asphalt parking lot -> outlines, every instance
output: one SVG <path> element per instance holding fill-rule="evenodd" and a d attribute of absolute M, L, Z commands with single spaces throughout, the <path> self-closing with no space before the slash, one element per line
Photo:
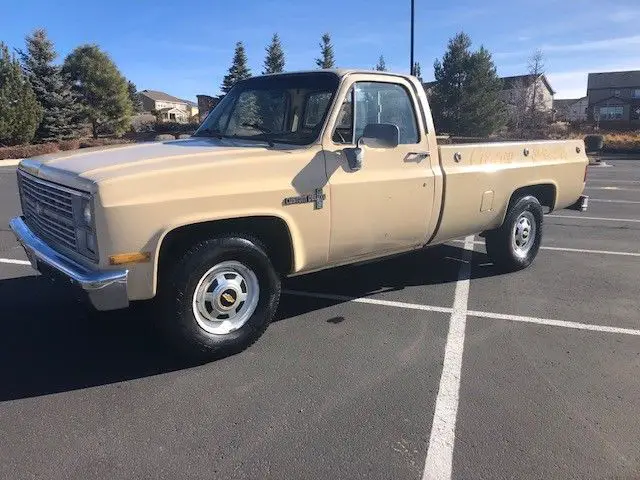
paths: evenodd
<path fill-rule="evenodd" d="M 139 309 L 90 316 L 63 285 L 50 283 L 34 273 L 8 229 L 7 220 L 19 212 L 14 167 L 0 167 L 0 478 L 92 479 L 275 478 L 357 479 L 484 478 L 640 478 L 640 157 L 607 157 L 610 167 L 590 167 L 586 193 L 591 196 L 589 212 L 560 211 L 546 217 L 543 247 L 531 268 L 511 275 L 498 274 L 488 262 L 481 237 L 470 238 L 382 262 L 334 270 L 288 280 L 277 318 L 260 341 L 244 353 L 206 365 L 188 366 L 169 355 L 153 333 L 152 320 Z"/>

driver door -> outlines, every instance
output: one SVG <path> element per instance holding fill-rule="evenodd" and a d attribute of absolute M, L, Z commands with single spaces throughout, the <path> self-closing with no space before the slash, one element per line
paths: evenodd
<path fill-rule="evenodd" d="M 330 119 L 323 143 L 330 192 L 331 224 L 329 262 L 335 264 L 404 251 L 423 245 L 427 240 L 427 231 L 433 204 L 434 180 L 430 164 L 428 140 L 410 83 L 401 77 L 370 75 L 353 75 L 353 81 L 343 83 L 336 105 L 342 105 Z M 351 172 L 346 161 L 345 148 L 354 148 L 366 125 L 373 123 L 384 123 L 397 125 L 400 133 L 398 146 L 391 148 L 378 148 L 362 145 L 363 163 L 360 170 Z"/>

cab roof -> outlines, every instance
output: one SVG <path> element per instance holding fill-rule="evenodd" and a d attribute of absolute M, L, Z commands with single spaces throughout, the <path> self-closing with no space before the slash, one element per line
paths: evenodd
<path fill-rule="evenodd" d="M 336 75 L 340 78 L 352 74 L 369 74 L 384 75 L 400 77 L 411 77 L 410 75 L 391 72 L 383 71 L 359 69 L 343 69 L 337 68 L 335 69 L 322 69 L 308 70 L 292 71 L 272 74 L 260 75 L 252 78 L 261 77 L 301 74 L 324 73 L 328 73 Z"/>

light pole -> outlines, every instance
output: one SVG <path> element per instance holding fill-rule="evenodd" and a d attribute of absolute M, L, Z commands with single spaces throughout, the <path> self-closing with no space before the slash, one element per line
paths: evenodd
<path fill-rule="evenodd" d="M 415 0 L 411 0 L 411 11 L 410 44 L 410 74 L 414 76 L 414 15 L 415 17 L 414 6 Z"/>

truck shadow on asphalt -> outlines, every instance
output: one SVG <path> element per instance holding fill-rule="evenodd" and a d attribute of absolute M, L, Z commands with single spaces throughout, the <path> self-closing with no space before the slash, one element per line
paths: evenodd
<path fill-rule="evenodd" d="M 75 299 L 71 289 L 65 284 L 54 284 L 37 275 L 0 280 L 1 327 L 0 346 L 0 401 L 20 399 L 102 385 L 161 374 L 194 366 L 170 353 L 153 328 L 153 314 L 143 307 L 111 312 L 91 312 Z M 384 291 L 396 291 L 413 286 L 426 286 L 457 281 L 462 248 L 451 246 L 439 246 L 431 249 L 361 266 L 350 266 L 286 280 L 284 289 L 331 293 L 353 297 L 361 297 Z M 282 321 L 336 304 L 341 301 L 287 296 L 283 297 L 275 321 Z M 485 254 L 476 252 L 473 259 L 472 278 L 491 276 L 499 274 L 490 266 L 480 266 L 488 262 Z M 328 312 L 326 317 L 320 314 L 320 321 L 336 320 Z"/>

